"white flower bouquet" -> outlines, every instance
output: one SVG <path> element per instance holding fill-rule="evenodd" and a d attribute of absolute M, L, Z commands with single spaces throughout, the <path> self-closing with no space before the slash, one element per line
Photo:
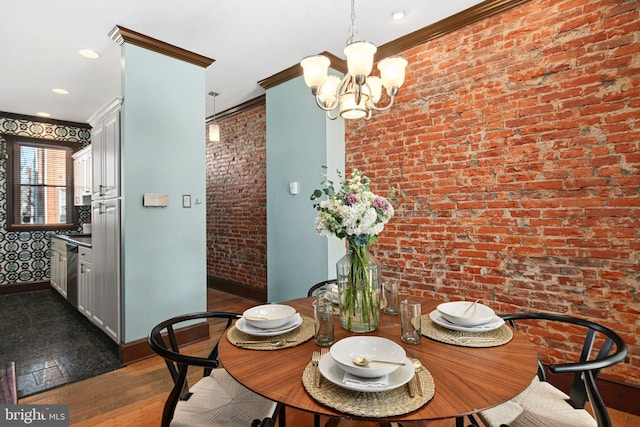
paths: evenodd
<path fill-rule="evenodd" d="M 360 332 L 374 331 L 379 321 L 380 309 L 380 280 L 381 272 L 378 264 L 368 251 L 368 247 L 376 242 L 379 234 L 394 214 L 394 210 L 388 198 L 376 195 L 369 188 L 370 180 L 355 168 L 348 180 L 343 180 L 340 171 L 337 172 L 341 182 L 337 190 L 333 182 L 325 178 L 323 182 L 324 188 L 315 190 L 311 196 L 311 200 L 318 200 L 326 194 L 327 198 L 313 205 L 319 211 L 315 221 L 315 229 L 317 234 L 328 237 L 334 235 L 341 239 L 348 239 L 349 251 L 337 264 L 337 274 L 340 297 L 340 316 L 342 326 L 349 330 Z M 392 192 L 389 198 L 394 197 Z"/>

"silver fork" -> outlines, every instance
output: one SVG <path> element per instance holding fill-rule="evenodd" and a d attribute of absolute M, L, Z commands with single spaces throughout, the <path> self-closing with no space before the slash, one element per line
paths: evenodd
<path fill-rule="evenodd" d="M 320 386 L 320 378 L 319 369 L 318 365 L 321 358 L 321 353 L 318 351 L 313 351 L 312 355 L 313 377 L 314 384 L 318 387 Z"/>
<path fill-rule="evenodd" d="M 317 351 L 315 352 L 314 353 L 314 360 L 312 360 L 313 364 L 315 368 L 314 377 L 316 382 L 316 386 L 319 388 L 321 384 L 322 379 L 322 375 L 319 371 L 319 367 L 318 364 L 321 359 L 327 354 L 329 350 L 326 348 L 324 348 L 320 350 L 319 355 L 316 355 Z M 316 358 L 317 356 L 317 360 L 315 360 Z"/>

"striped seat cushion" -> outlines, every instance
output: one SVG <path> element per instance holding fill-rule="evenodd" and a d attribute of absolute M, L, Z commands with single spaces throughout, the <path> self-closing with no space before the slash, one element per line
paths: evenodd
<path fill-rule="evenodd" d="M 254 419 L 262 420 L 267 417 L 272 417 L 277 404 L 261 396 L 244 387 L 229 375 L 225 369 L 220 368 L 213 370 L 210 376 L 202 378 L 189 390 L 194 394 L 186 401 L 179 401 L 171 425 L 173 427 L 214 426 L 250 426 Z"/>
<path fill-rule="evenodd" d="M 585 409 L 574 409 L 566 400 L 570 398 L 564 393 L 548 383 L 540 381 L 535 377 L 531 384 L 521 393 L 508 402 L 481 412 L 478 415 L 487 427 L 497 427 L 503 424 L 513 427 L 530 427 L 534 426 L 557 427 L 597 427 L 597 421 Z"/>

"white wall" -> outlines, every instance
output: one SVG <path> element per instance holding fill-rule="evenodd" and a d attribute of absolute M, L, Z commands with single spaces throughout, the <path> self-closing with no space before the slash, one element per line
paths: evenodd
<path fill-rule="evenodd" d="M 316 214 L 310 196 L 315 188 L 320 188 L 323 170 L 321 165 L 328 165 L 331 170 L 344 169 L 344 125 L 341 118 L 330 122 L 316 104 L 301 76 L 268 90 L 266 95 L 267 139 L 267 230 L 268 300 L 274 302 L 305 296 L 309 287 L 320 281 L 335 277 L 335 263 L 344 253 L 343 245 L 337 239 L 330 244 L 328 239 L 315 235 L 314 222 Z M 290 181 L 298 182 L 299 192 L 296 196 L 288 193 Z"/>
<path fill-rule="evenodd" d="M 122 174 L 123 212 L 122 216 L 123 342 L 129 342 L 146 337 L 152 327 L 160 321 L 179 314 L 206 310 L 206 255 L 205 104 L 206 100 L 204 71 L 201 67 L 126 43 L 121 47 L 124 61 L 122 88 L 123 103 L 122 118 Z M 169 206 L 161 208 L 142 207 L 143 193 L 169 194 Z M 191 195 L 192 206 L 189 210 L 182 207 L 183 194 Z M 202 204 L 195 204 L 197 198 Z"/>

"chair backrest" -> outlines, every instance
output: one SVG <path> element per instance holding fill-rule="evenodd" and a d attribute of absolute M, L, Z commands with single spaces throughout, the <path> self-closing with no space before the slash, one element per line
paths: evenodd
<path fill-rule="evenodd" d="M 174 383 L 174 386 L 168 398 L 163 411 L 162 426 L 168 426 L 174 414 L 177 403 L 181 399 L 188 399 L 190 395 L 187 379 L 188 366 L 198 366 L 204 368 L 204 376 L 209 375 L 211 370 L 219 366 L 218 355 L 218 341 L 223 332 L 231 325 L 232 321 L 240 316 L 236 313 L 222 312 L 202 312 L 178 316 L 164 321 L 153 327 L 148 337 L 148 344 L 154 352 L 164 358 Z M 226 320 L 221 331 L 214 344 L 210 353 L 206 358 L 188 355 L 181 353 L 176 333 L 179 328 L 191 325 L 199 320 L 206 320 L 214 318 Z"/>
<path fill-rule="evenodd" d="M 543 313 L 518 313 L 502 315 L 502 318 L 516 328 L 516 321 L 534 321 L 534 324 L 527 322 L 530 328 L 535 326 L 545 328 L 546 332 L 543 336 L 548 336 L 548 324 L 539 322 L 555 322 L 571 326 L 571 330 L 575 331 L 577 326 L 584 331 L 584 338 L 578 361 L 565 363 L 553 363 L 548 366 L 549 372 L 556 374 L 573 374 L 573 380 L 569 394 L 570 398 L 568 402 L 575 408 L 583 409 L 586 401 L 590 402 L 599 425 L 611 425 L 606 406 L 601 397 L 596 384 L 596 379 L 601 369 L 611 366 L 624 360 L 627 354 L 627 347 L 623 339 L 614 331 L 604 326 L 588 320 L 568 316 Z M 546 381 L 547 379 L 543 366 L 539 361 L 539 370 L 538 374 L 541 380 Z"/>
<path fill-rule="evenodd" d="M 337 284 L 337 279 L 330 279 L 315 284 L 309 288 L 307 296 L 309 297 L 313 296 L 315 291 L 319 288 L 325 285 L 333 284 Z"/>

